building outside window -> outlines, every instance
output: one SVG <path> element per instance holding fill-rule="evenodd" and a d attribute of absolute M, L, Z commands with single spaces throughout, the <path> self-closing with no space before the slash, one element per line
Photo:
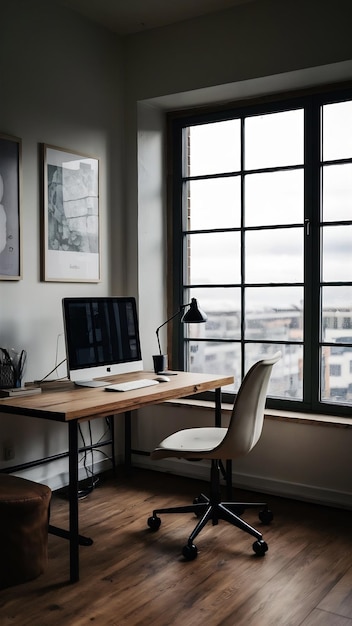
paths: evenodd
<path fill-rule="evenodd" d="M 330 375 L 331 377 L 336 376 L 341 376 L 341 364 L 333 363 L 331 364 L 330 365 Z"/>
<path fill-rule="evenodd" d="M 195 297 L 208 316 L 207 324 L 174 327 L 174 352 L 176 365 L 192 371 L 234 375 L 236 384 L 225 391 L 236 393 L 244 374 L 257 359 L 281 350 L 282 358 L 273 371 L 269 391 L 273 406 L 324 412 L 349 413 L 352 402 L 352 375 L 350 367 L 352 311 L 352 92 L 335 92 L 310 95 L 219 111 L 171 117 L 173 168 L 172 184 L 173 246 L 173 301 L 175 307 Z"/>

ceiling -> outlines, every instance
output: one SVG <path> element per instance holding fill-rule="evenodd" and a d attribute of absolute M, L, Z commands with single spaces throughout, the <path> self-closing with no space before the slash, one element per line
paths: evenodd
<path fill-rule="evenodd" d="M 126 35 L 176 23 L 182 21 L 223 10 L 253 1 L 254 0 L 58 0 L 59 3 L 77 12 L 121 35 Z"/>

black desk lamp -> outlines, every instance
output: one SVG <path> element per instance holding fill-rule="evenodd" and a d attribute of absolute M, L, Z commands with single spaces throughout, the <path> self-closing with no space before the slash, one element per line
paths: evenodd
<path fill-rule="evenodd" d="M 192 298 L 191 302 L 180 306 L 179 310 L 159 326 L 156 330 L 156 332 L 159 350 L 159 355 L 153 355 L 154 367 L 155 373 L 160 373 L 168 368 L 168 360 L 167 355 L 162 353 L 159 336 L 159 332 L 161 328 L 173 319 L 182 313 L 186 307 L 191 307 L 184 314 L 181 320 L 182 323 L 205 323 L 207 320 L 207 315 L 198 307 L 197 299 Z"/>

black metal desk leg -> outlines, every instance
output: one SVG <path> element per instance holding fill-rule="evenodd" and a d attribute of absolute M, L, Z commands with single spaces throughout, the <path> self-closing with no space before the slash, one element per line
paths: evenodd
<path fill-rule="evenodd" d="M 226 460 L 226 470 L 221 462 L 220 464 L 221 471 L 226 482 L 226 491 L 228 500 L 231 500 L 232 496 L 232 460 Z M 215 391 L 215 427 L 221 427 L 221 388 L 217 388 Z"/>
<path fill-rule="evenodd" d="M 115 446 L 115 426 L 114 415 L 112 415 L 107 418 L 110 430 L 111 446 L 112 466 L 115 475 L 116 469 Z"/>
<path fill-rule="evenodd" d="M 131 411 L 126 411 L 125 414 L 125 470 L 128 474 L 130 472 L 132 464 L 131 455 Z"/>
<path fill-rule="evenodd" d="M 68 423 L 69 445 L 69 450 L 68 454 L 69 462 L 69 483 L 68 487 L 69 505 L 69 528 L 68 530 L 57 527 L 50 524 L 48 529 L 50 533 L 62 538 L 69 540 L 70 560 L 70 582 L 75 584 L 79 579 L 79 545 L 85 546 L 89 546 L 93 543 L 92 539 L 79 534 L 79 520 L 78 497 L 78 428 L 77 421 L 73 420 Z"/>
<path fill-rule="evenodd" d="M 219 387 L 215 389 L 215 426 L 217 427 L 221 427 L 221 387 Z"/>
<path fill-rule="evenodd" d="M 68 425 L 69 429 L 69 522 L 70 544 L 70 582 L 73 583 L 79 581 L 79 522 L 78 499 L 78 426 L 76 420 L 71 420 Z"/>

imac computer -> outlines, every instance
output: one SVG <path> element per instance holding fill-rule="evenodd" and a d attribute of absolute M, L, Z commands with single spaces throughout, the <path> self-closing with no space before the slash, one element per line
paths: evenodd
<path fill-rule="evenodd" d="M 95 378 L 143 370 L 136 305 L 135 298 L 131 297 L 78 297 L 62 299 L 68 378 L 76 384 L 84 386 L 92 386 L 107 385 L 105 381 L 94 381 Z"/>

